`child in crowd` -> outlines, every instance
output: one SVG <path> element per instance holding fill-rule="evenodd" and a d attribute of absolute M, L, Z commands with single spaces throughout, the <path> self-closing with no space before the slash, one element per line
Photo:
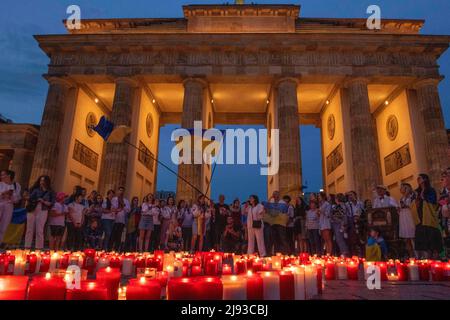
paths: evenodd
<path fill-rule="evenodd" d="M 169 228 L 167 232 L 168 236 L 167 246 L 169 250 L 179 251 L 182 249 L 183 245 L 182 230 L 177 221 L 173 219 L 170 223 Z"/>
<path fill-rule="evenodd" d="M 311 254 L 321 254 L 321 241 L 319 231 L 319 217 L 318 204 L 316 200 L 310 200 L 310 208 L 306 214 L 306 227 L 308 235 L 308 238 L 310 245 Z"/>
<path fill-rule="evenodd" d="M 380 261 L 386 259 L 388 251 L 386 242 L 382 236 L 380 230 L 376 228 L 370 229 L 366 247 L 366 261 Z"/>
<path fill-rule="evenodd" d="M 102 231 L 98 226 L 98 220 L 94 219 L 92 220 L 91 220 L 90 224 L 87 230 L 86 231 L 85 240 L 87 244 L 88 244 L 90 248 L 96 249 L 100 247 L 100 243 L 102 235 Z"/>
<path fill-rule="evenodd" d="M 82 204 L 83 200 L 83 194 L 79 194 L 75 196 L 75 201 L 68 205 L 69 209 L 68 217 L 67 230 L 68 233 L 67 238 L 67 248 L 73 251 L 77 251 L 82 247 L 83 233 L 82 228 L 84 216 L 87 211 L 86 207 Z"/>
<path fill-rule="evenodd" d="M 56 196 L 56 201 L 53 207 L 50 211 L 48 222 L 50 229 L 50 233 L 49 244 L 50 250 L 59 251 L 62 247 L 62 238 L 64 234 L 65 228 L 65 223 L 66 215 L 68 212 L 68 208 L 65 203 L 66 194 L 62 192 L 58 192 Z"/>
<path fill-rule="evenodd" d="M 222 235 L 222 245 L 224 252 L 236 253 L 238 249 L 240 241 L 240 229 L 239 227 L 235 225 L 234 220 L 232 216 L 228 216 L 227 219 L 227 224 L 224 231 Z"/>

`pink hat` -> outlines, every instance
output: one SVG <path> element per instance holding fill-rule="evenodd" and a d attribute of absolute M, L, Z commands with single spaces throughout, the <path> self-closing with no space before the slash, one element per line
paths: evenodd
<path fill-rule="evenodd" d="M 60 201 L 65 199 L 66 195 L 64 192 L 58 192 L 56 195 L 56 200 L 59 201 Z"/>

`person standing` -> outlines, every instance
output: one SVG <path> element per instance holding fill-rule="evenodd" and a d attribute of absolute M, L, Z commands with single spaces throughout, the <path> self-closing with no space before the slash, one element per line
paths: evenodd
<path fill-rule="evenodd" d="M 330 218 L 331 214 L 331 206 L 327 199 L 327 196 L 325 192 L 320 192 L 318 197 L 319 201 L 319 225 L 320 233 L 324 243 L 325 247 L 325 251 L 327 255 L 331 255 L 333 251 L 332 231 Z"/>
<path fill-rule="evenodd" d="M 64 203 L 66 197 L 66 193 L 60 192 L 56 194 L 56 201 L 53 207 L 50 211 L 48 221 L 50 228 L 50 234 L 49 249 L 57 251 L 62 249 L 62 238 L 64 234 L 65 228 L 65 222 L 69 209 Z"/>
<path fill-rule="evenodd" d="M 320 228 L 319 221 L 320 215 L 317 201 L 312 199 L 309 203 L 309 209 L 306 214 L 306 225 L 310 247 L 310 254 L 319 254 L 320 256 L 321 250 L 321 241 L 319 231 L 319 226 Z"/>
<path fill-rule="evenodd" d="M 294 207 L 291 203 L 291 199 L 290 196 L 286 195 L 283 197 L 283 201 L 288 205 L 287 216 L 288 214 L 288 221 L 286 227 L 286 233 L 287 245 L 289 254 L 294 254 L 295 250 L 294 226 L 294 221 L 295 211 Z"/>
<path fill-rule="evenodd" d="M 3 238 L 8 226 L 10 223 L 13 215 L 14 207 L 20 203 L 21 197 L 21 187 L 18 183 L 14 181 L 15 176 L 15 172 L 10 170 L 3 170 L 0 174 L 0 244 L 3 244 Z"/>
<path fill-rule="evenodd" d="M 115 195 L 114 190 L 109 190 L 106 197 L 103 202 L 102 206 L 103 210 L 101 219 L 101 223 L 102 229 L 104 233 L 103 244 L 103 250 L 108 251 L 110 245 L 111 235 L 115 219 L 115 210 L 113 207 L 113 203 L 112 201 Z"/>
<path fill-rule="evenodd" d="M 225 197 L 223 194 L 218 196 L 219 201 L 214 206 L 214 216 L 212 220 L 213 222 L 212 226 L 213 238 L 213 242 L 212 244 L 215 250 L 221 251 L 221 239 L 224 232 L 227 221 L 227 217 L 231 215 L 229 206 L 225 202 Z"/>
<path fill-rule="evenodd" d="M 360 229 L 358 224 L 364 213 L 364 206 L 363 202 L 359 200 L 356 191 L 351 191 L 347 193 L 347 198 L 348 202 L 346 203 L 347 207 L 348 219 L 347 218 L 348 224 L 348 237 L 347 241 L 350 253 L 350 254 L 358 256 L 363 256 L 364 249 L 361 245 L 359 233 Z"/>
<path fill-rule="evenodd" d="M 248 201 L 244 205 L 244 213 L 247 217 L 248 242 L 247 249 L 247 254 L 253 254 L 255 246 L 255 239 L 257 244 L 258 248 L 259 255 L 263 257 L 267 256 L 266 247 L 264 241 L 264 226 L 263 218 L 265 210 L 263 205 L 259 203 L 259 198 L 255 195 L 251 195 Z"/>
<path fill-rule="evenodd" d="M 126 232 L 125 245 L 124 252 L 135 252 L 137 247 L 138 227 L 141 215 L 141 207 L 139 204 L 139 197 L 133 197 L 131 203 L 131 208 L 129 213 L 128 213 L 126 225 Z"/>
<path fill-rule="evenodd" d="M 67 235 L 67 249 L 74 251 L 78 251 L 82 247 L 83 237 L 83 228 L 84 216 L 87 210 L 83 202 L 83 194 L 79 194 L 75 197 L 75 201 L 68 205 L 69 212 L 68 212 Z"/>
<path fill-rule="evenodd" d="M 154 228 L 152 207 L 153 209 L 154 198 L 153 194 L 148 194 L 144 199 L 142 206 L 141 214 L 141 218 L 138 227 L 139 231 L 138 252 L 148 252 L 152 233 Z"/>
<path fill-rule="evenodd" d="M 347 211 L 347 207 L 345 204 L 346 200 L 344 194 L 340 193 L 335 196 L 335 203 L 331 205 L 331 214 L 330 219 L 331 225 L 335 238 L 340 254 L 344 256 L 348 256 L 349 252 L 348 247 L 346 242 L 347 226 L 347 219 L 348 215 Z"/>
<path fill-rule="evenodd" d="M 159 199 L 155 199 L 151 211 L 153 219 L 153 231 L 151 237 L 151 251 L 156 250 L 160 248 L 161 228 L 161 204 L 160 206 L 161 201 Z"/>
<path fill-rule="evenodd" d="M 35 235 L 35 249 L 43 249 L 44 245 L 44 229 L 47 219 L 49 210 L 53 207 L 55 200 L 55 196 L 51 186 L 51 181 L 49 176 L 44 175 L 39 177 L 32 187 L 30 197 L 27 208 L 27 224 L 25 236 L 25 249 L 31 249 L 34 235 Z"/>
<path fill-rule="evenodd" d="M 160 200 L 161 212 L 160 217 L 161 223 L 160 244 L 161 250 L 165 250 L 168 249 L 167 244 L 168 236 L 168 232 L 171 221 L 171 210 L 164 200 Z"/>
<path fill-rule="evenodd" d="M 117 194 L 117 196 L 112 199 L 112 208 L 115 212 L 115 218 L 111 235 L 110 246 L 109 250 L 120 251 L 121 249 L 122 237 L 123 233 L 126 223 L 127 216 L 131 209 L 129 201 L 124 197 L 125 187 L 119 187 Z"/>
<path fill-rule="evenodd" d="M 398 205 L 394 198 L 390 197 L 392 196 L 387 195 L 387 189 L 386 187 L 382 185 L 378 185 L 375 190 L 376 194 L 376 196 L 372 203 L 372 207 L 375 208 L 384 208 L 393 207 L 397 208 L 399 206 Z"/>
<path fill-rule="evenodd" d="M 289 219 L 288 216 L 288 207 L 285 202 L 285 201 L 281 199 L 279 191 L 274 191 L 270 200 L 268 203 L 265 203 L 266 210 L 266 214 L 264 216 L 264 220 L 266 228 L 264 228 L 265 242 L 267 247 L 266 249 L 269 255 L 272 254 L 274 248 L 276 253 L 280 252 L 284 254 L 288 253 L 287 237 L 286 232 L 286 226 Z M 270 231 L 265 231 L 268 229 Z"/>
<path fill-rule="evenodd" d="M 417 213 L 414 218 L 416 222 L 415 243 L 415 249 L 419 254 L 419 258 L 427 259 L 432 258 L 437 259 L 443 248 L 443 243 L 441 233 L 439 227 L 439 222 L 437 196 L 435 189 L 431 185 L 428 175 L 421 173 L 417 179 L 418 187 L 415 192 L 417 196 L 415 202 L 417 210 Z"/>
<path fill-rule="evenodd" d="M 399 217 L 399 237 L 405 241 L 407 252 L 408 250 L 409 257 L 415 257 L 414 250 L 414 243 L 416 226 L 413 218 L 411 206 L 415 205 L 415 195 L 411 185 L 407 183 L 402 183 L 400 187 L 400 191 L 402 195 L 400 200 Z"/>
<path fill-rule="evenodd" d="M 306 227 L 306 216 L 307 206 L 303 197 L 301 196 L 297 196 L 294 214 L 294 234 L 297 241 L 298 248 L 298 252 L 302 253 L 303 252 L 308 252 L 308 239 Z"/>
<path fill-rule="evenodd" d="M 197 202 L 193 205 L 192 209 L 194 220 L 192 230 L 192 234 L 191 251 L 195 251 L 197 240 L 198 242 L 198 251 L 202 251 L 205 233 L 206 233 L 206 228 L 205 223 L 207 207 L 206 205 L 205 198 L 202 194 L 197 198 Z"/>
<path fill-rule="evenodd" d="M 183 246 L 183 251 L 191 251 L 192 231 L 192 227 L 194 222 L 194 218 L 191 210 L 188 205 L 188 203 L 184 200 L 180 200 L 178 204 L 178 219 L 180 222 L 182 230 Z"/>

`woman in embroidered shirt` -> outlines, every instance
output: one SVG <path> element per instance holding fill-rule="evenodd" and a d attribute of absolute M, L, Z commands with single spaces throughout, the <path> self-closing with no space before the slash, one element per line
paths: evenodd
<path fill-rule="evenodd" d="M 431 185 L 428 175 L 421 173 L 417 179 L 418 187 L 416 190 L 416 198 L 415 203 L 417 210 L 413 217 L 416 222 L 415 249 L 419 254 L 419 258 L 427 259 L 432 258 L 437 259 L 443 248 L 442 237 L 439 228 L 438 206 L 437 199 L 437 195 L 435 190 Z"/>
<path fill-rule="evenodd" d="M 399 217 L 399 237 L 405 240 L 407 250 L 410 257 L 414 257 L 414 245 L 415 231 L 416 227 L 413 218 L 411 206 L 415 205 L 414 199 L 415 195 L 412 188 L 410 184 L 406 183 L 402 183 L 400 189 L 402 196 L 400 200 Z"/>

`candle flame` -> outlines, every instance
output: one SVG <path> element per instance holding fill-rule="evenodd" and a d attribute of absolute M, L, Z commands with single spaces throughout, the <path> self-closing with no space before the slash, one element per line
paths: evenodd
<path fill-rule="evenodd" d="M 233 275 L 233 277 L 232 275 L 230 279 L 233 281 L 236 281 L 237 280 L 237 276 Z"/>
<path fill-rule="evenodd" d="M 111 272 L 111 268 L 109 266 L 106 268 L 106 272 Z"/>
<path fill-rule="evenodd" d="M 88 285 L 89 290 L 90 289 L 93 289 L 95 287 L 95 283 L 94 282 L 90 282 Z"/>
<path fill-rule="evenodd" d="M 252 276 L 253 274 L 253 272 L 249 270 L 248 272 L 247 270 L 247 276 Z"/>
<path fill-rule="evenodd" d="M 146 278 L 144 277 L 140 277 L 140 283 L 143 284 L 146 282 Z"/>
<path fill-rule="evenodd" d="M 51 278 L 51 275 L 48 271 L 45 276 L 45 279 L 48 280 Z"/>

